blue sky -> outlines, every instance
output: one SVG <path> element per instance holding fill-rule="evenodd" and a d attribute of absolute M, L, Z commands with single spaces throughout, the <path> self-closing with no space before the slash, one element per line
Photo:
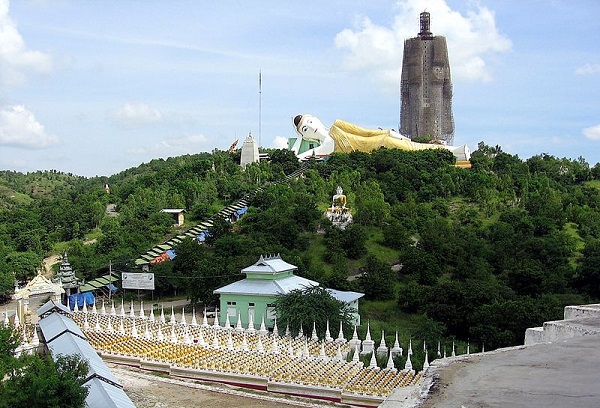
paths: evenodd
<path fill-rule="evenodd" d="M 473 151 L 481 140 L 523 158 L 542 153 L 575 159 L 582 155 L 592 166 L 600 161 L 600 4 L 595 0 L 460 1 L 456 0 L 321 1 L 284 2 L 262 1 L 173 1 L 0 0 L 0 169 L 27 171 L 55 169 L 86 176 L 109 175 L 154 159 L 226 148 L 236 139 L 243 140 L 249 132 L 259 137 L 259 70 L 262 74 L 261 146 L 278 148 L 293 134 L 292 117 L 307 112 L 319 117 L 328 127 L 337 118 L 366 127 L 399 128 L 399 83 L 404 39 L 415 36 L 419 29 L 418 14 L 425 9 L 431 13 L 431 32 L 447 37 L 454 90 L 455 144 L 468 144 Z"/>

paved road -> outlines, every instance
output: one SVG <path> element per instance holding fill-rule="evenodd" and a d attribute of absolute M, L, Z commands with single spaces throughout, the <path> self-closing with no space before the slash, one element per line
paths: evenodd
<path fill-rule="evenodd" d="M 441 367 L 433 371 L 434 386 L 430 395 L 419 408 L 442 407 L 470 408 L 475 407 L 551 408 L 576 407 L 600 407 L 600 334 L 562 340 L 557 342 L 495 352 L 475 355 Z"/>

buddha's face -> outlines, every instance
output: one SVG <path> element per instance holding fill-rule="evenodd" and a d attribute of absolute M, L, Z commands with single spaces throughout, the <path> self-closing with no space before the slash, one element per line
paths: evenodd
<path fill-rule="evenodd" d="M 326 139 L 328 135 L 328 131 L 321 121 L 317 118 L 308 114 L 304 114 L 306 115 L 297 116 L 294 120 L 296 127 L 297 132 L 301 135 L 304 140 L 313 141 L 317 141 L 321 143 Z"/>

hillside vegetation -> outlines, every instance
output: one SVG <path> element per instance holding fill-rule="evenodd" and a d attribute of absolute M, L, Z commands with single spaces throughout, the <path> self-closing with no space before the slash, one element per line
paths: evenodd
<path fill-rule="evenodd" d="M 216 222 L 210 238 L 200 246 L 189 239 L 178 246 L 176 260 L 152 266 L 157 286 L 154 297 L 185 295 L 195 303 L 214 304 L 212 289 L 240 278 L 240 269 L 255 262 L 260 254 L 280 253 L 285 260 L 298 266 L 300 274 L 332 288 L 361 291 L 366 294 L 360 310 L 364 320 L 370 319 L 373 332 L 383 329 L 391 336 L 396 329 L 405 341 L 410 337 L 427 340 L 430 345 L 446 339 L 457 339 L 492 348 L 523 343 L 524 329 L 561 316 L 563 305 L 600 300 L 600 165 L 590 167 L 583 159 L 567 160 L 543 154 L 524 160 L 481 143 L 472 158 L 472 170 L 453 168 L 454 156 L 443 149 L 411 152 L 384 149 L 371 153 L 333 154 L 327 162 L 312 162 L 302 177 L 283 184 L 271 184 L 300 166 L 290 151 L 270 150 L 272 162 L 249 165 L 245 172 L 238 167 L 239 152 L 232 155 L 221 151 L 156 160 L 105 178 L 83 178 L 52 172 L 26 174 L 0 171 L 0 287 L 9 292 L 15 280 L 31 278 L 44 255 L 66 249 L 76 271 L 86 280 L 106 272 L 110 260 L 119 271 L 134 270 L 134 260 L 143 252 L 183 230 L 174 228 L 170 216 L 159 212 L 161 208 L 186 208 L 187 228 L 216 213 L 221 207 L 264 185 L 263 189 L 252 197 L 250 210 L 238 223 Z M 321 215 L 338 185 L 344 188 L 355 222 L 344 231 L 332 227 Z M 116 204 L 117 217 L 105 212 L 107 204 Z M 102 187 L 108 182 L 110 194 Z"/>

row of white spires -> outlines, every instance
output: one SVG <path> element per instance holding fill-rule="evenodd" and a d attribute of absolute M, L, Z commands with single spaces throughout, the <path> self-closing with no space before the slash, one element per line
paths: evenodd
<path fill-rule="evenodd" d="M 152 308 L 147 318 L 141 301 L 137 317 L 133 301 L 131 301 L 129 314 L 125 313 L 124 303 L 122 299 L 118 315 L 113 300 L 108 313 L 103 300 L 99 313 L 94 302 L 89 314 L 96 315 L 94 331 L 99 332 L 118 333 L 122 335 L 129 335 L 134 338 L 142 337 L 148 339 L 167 340 L 173 343 L 192 344 L 196 342 L 200 345 L 219 348 L 221 343 L 217 335 L 217 331 L 213 331 L 212 344 L 208 344 L 204 338 L 202 331 L 198 331 L 197 339 L 190 335 L 184 307 L 182 311 L 180 321 L 176 319 L 173 306 L 169 320 L 171 332 L 168 338 L 162 331 L 161 324 L 167 324 L 163 306 L 159 319 L 155 318 Z M 396 332 L 394 345 L 388 349 L 383 330 L 379 347 L 373 353 L 375 343 L 371 337 L 369 323 L 365 338 L 362 342 L 358 337 L 355 325 L 352 338 L 348 341 L 344 338 L 343 329 L 341 322 L 338 338 L 334 339 L 330 336 L 329 322 L 327 322 L 325 337 L 321 345 L 320 357 L 326 357 L 325 348 L 326 343 L 338 343 L 338 349 L 334 359 L 343 359 L 341 345 L 348 344 L 348 348 L 354 351 L 353 356 L 353 361 L 359 361 L 359 354 L 371 354 L 370 367 L 377 367 L 375 355 L 389 355 L 386 368 L 394 369 L 393 358 L 396 354 L 402 356 L 403 350 L 399 343 L 398 336 Z M 219 329 L 229 331 L 229 337 L 226 341 L 226 348 L 233 349 L 233 341 L 231 335 L 231 331 L 244 334 L 240 350 L 249 351 L 246 334 L 259 334 L 255 349 L 263 353 L 265 349 L 260 338 L 269 334 L 264 322 L 264 315 L 260 327 L 257 331 L 251 317 L 247 329 L 242 328 L 239 314 L 235 329 L 230 326 L 228 315 L 224 327 L 219 326 L 218 311 L 215 311 L 213 324 L 209 326 L 206 309 L 203 314 L 202 323 L 198 325 L 195 310 L 193 308 L 190 326 L 194 327 Z M 14 326 L 21 330 L 22 343 L 17 352 L 34 350 L 39 344 L 39 338 L 35 329 L 27 330 L 25 324 L 21 325 L 17 312 L 14 316 Z M 279 353 L 281 348 L 277 342 L 278 333 L 277 322 L 275 319 L 271 352 Z M 302 326 L 295 340 L 304 340 L 305 345 L 304 349 L 299 351 L 298 355 L 310 356 L 307 340 L 304 336 Z M 90 331 L 87 306 L 84 302 L 81 312 L 84 321 L 80 324 L 84 331 Z M 409 340 L 405 369 L 412 369 L 410 358 L 412 354 L 412 340 Z M 134 319 L 147 320 L 144 333 L 140 336 Z M 314 342 L 319 341 L 314 322 L 310 340 Z M 425 360 L 423 370 L 427 369 L 429 365 L 427 348 L 424 342 Z M 153 331 L 149 329 L 148 323 L 158 323 L 158 328 L 153 336 Z M 184 328 L 183 336 L 178 336 L 175 332 L 175 326 L 180 326 Z M 114 329 L 110 316 L 119 320 L 118 329 Z M 104 330 L 101 326 L 98 316 L 106 316 Z M 9 326 L 8 312 L 5 312 L 4 323 L 5 327 Z M 290 327 L 286 327 L 285 338 L 291 339 Z M 127 325 L 129 333 L 125 331 L 124 319 L 129 319 L 131 323 Z M 289 355 L 295 355 L 290 341 L 288 349 Z M 437 357 L 442 357 L 439 341 L 438 343 Z M 451 356 L 456 356 L 455 346 L 453 341 Z M 444 346 L 443 358 L 448 357 Z M 80 312 L 76 303 L 74 312 Z M 470 355 L 469 344 L 465 353 Z"/>

